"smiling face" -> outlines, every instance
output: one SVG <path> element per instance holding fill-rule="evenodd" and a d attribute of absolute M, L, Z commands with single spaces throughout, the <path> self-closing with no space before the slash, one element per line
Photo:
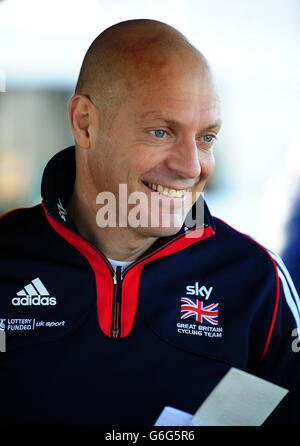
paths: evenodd
<path fill-rule="evenodd" d="M 90 153 L 90 167 L 96 192 L 109 191 L 119 198 L 119 184 L 126 184 L 128 197 L 132 192 L 143 192 L 148 199 L 140 203 L 145 216 L 149 215 L 149 227 L 130 228 L 134 231 L 147 236 L 160 236 L 174 234 L 180 229 L 184 220 L 183 208 L 189 192 L 193 192 L 193 203 L 197 193 L 201 192 L 214 167 L 213 145 L 219 129 L 219 102 L 206 69 L 190 58 L 186 58 L 185 63 L 180 65 L 180 58 L 176 57 L 173 61 L 151 73 L 151 77 L 136 84 L 134 90 L 119 107 L 109 126 L 101 126 L 100 112 L 94 145 Z M 154 211 L 151 207 L 151 195 L 160 198 L 161 223 L 159 227 L 151 227 L 151 215 Z M 164 227 L 164 222 L 171 222 L 170 227 Z"/>
<path fill-rule="evenodd" d="M 129 249 L 139 255 L 157 237 L 175 234 L 181 227 L 189 210 L 202 191 L 214 168 L 213 144 L 219 130 L 219 100 L 214 87 L 207 62 L 201 53 L 187 41 L 183 35 L 168 25 L 152 20 L 134 20 L 114 25 L 96 38 L 90 47 L 84 59 L 75 91 L 69 105 L 70 121 L 76 144 L 76 179 L 70 207 L 73 219 L 82 234 L 107 253 L 116 251 L 123 242 L 123 252 L 130 245 Z M 105 227 L 99 231 L 98 213 L 98 197 L 102 192 L 113 194 L 116 200 L 116 224 L 123 222 L 117 228 Z M 119 195 L 120 185 L 126 188 L 126 197 Z M 129 217 L 134 209 L 137 217 L 133 224 Z M 124 227 L 124 212 L 127 223 Z M 142 225 L 136 225 L 139 219 Z M 114 249 L 110 249 L 114 240 Z"/>

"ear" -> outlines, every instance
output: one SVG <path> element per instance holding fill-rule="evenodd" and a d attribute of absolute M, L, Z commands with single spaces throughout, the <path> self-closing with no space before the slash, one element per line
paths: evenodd
<path fill-rule="evenodd" d="M 70 99 L 68 108 L 69 114 L 70 123 L 73 135 L 76 142 L 80 147 L 85 148 L 90 148 L 91 142 L 91 129 L 92 121 L 93 104 L 87 96 L 80 94 L 75 94 Z"/>

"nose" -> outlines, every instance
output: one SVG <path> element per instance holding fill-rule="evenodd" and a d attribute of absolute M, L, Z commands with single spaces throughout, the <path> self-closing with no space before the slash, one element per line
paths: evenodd
<path fill-rule="evenodd" d="M 201 167 L 199 159 L 199 155 L 197 146 L 196 142 L 194 138 L 185 138 L 178 141 L 176 145 L 172 147 L 172 149 L 167 159 L 167 167 L 182 178 L 190 179 L 194 179 L 200 177 L 201 171 Z"/>

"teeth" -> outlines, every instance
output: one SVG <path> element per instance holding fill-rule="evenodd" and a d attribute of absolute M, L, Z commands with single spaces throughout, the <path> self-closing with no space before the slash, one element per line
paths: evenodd
<path fill-rule="evenodd" d="M 186 189 L 179 190 L 171 189 L 161 186 L 163 185 L 151 183 L 145 182 L 145 183 L 148 187 L 165 195 L 172 197 L 183 197 L 186 191 Z"/>

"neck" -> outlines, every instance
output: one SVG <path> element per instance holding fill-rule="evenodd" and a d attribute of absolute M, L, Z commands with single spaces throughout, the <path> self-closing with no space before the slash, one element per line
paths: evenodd
<path fill-rule="evenodd" d="M 132 228 L 128 227 L 109 227 L 101 228 L 97 225 L 96 216 L 98 210 L 96 206 L 90 204 L 97 201 L 88 199 L 85 195 L 81 195 L 78 190 L 75 183 L 74 191 L 72 196 L 66 206 L 69 214 L 79 234 L 90 242 L 107 257 L 115 260 L 126 261 L 133 261 L 140 257 L 155 241 L 156 237 L 147 237 L 134 232 Z"/>

